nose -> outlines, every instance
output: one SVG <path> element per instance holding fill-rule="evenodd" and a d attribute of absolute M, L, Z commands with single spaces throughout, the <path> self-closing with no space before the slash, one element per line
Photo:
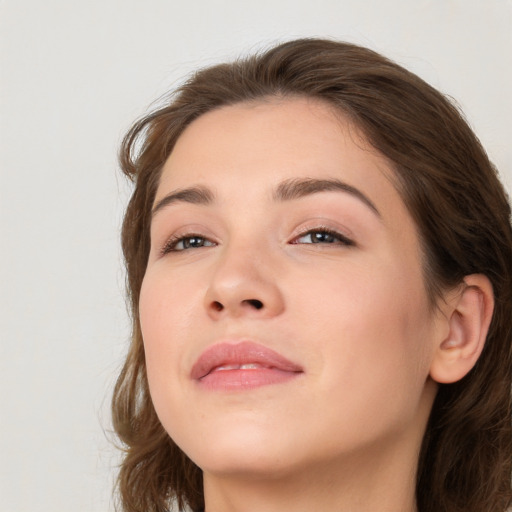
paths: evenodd
<path fill-rule="evenodd" d="M 205 306 L 210 317 L 216 320 L 227 317 L 236 317 L 269 318 L 276 316 L 283 312 L 285 305 L 283 296 L 276 279 L 279 270 L 272 264 L 270 255 L 248 249 L 230 249 L 226 248 L 216 263 L 211 275 L 210 282 L 205 297 Z"/>

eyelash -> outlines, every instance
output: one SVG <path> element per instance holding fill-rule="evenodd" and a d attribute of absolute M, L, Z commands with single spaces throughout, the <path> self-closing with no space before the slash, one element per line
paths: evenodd
<path fill-rule="evenodd" d="M 172 252 L 180 252 L 196 248 L 211 247 L 216 245 L 216 243 L 199 234 L 192 233 L 173 237 L 172 237 L 166 242 L 161 251 L 162 256 Z M 304 232 L 295 237 L 290 243 L 294 245 L 299 245 L 298 239 L 308 236 L 308 235 L 319 234 L 327 235 L 336 240 L 334 241 L 328 242 L 316 241 L 318 242 L 302 243 L 305 245 L 313 244 L 328 245 L 342 245 L 350 247 L 355 245 L 354 241 L 342 234 L 329 228 L 323 227 L 318 227 Z M 181 242 L 182 244 L 195 238 L 202 241 L 203 245 L 196 247 L 191 246 L 178 249 L 176 248 Z"/>
<path fill-rule="evenodd" d="M 197 248 L 208 247 L 216 245 L 216 243 L 209 240 L 205 237 L 198 234 L 192 233 L 178 236 L 172 236 L 165 244 L 162 248 L 161 253 L 162 256 L 167 254 L 171 252 L 181 252 L 192 248 Z M 177 249 L 178 244 L 195 238 L 195 239 L 201 239 L 204 243 L 208 243 L 210 245 L 202 245 L 199 247 L 184 247 L 181 249 Z"/>
<path fill-rule="evenodd" d="M 332 242 L 325 242 L 323 243 L 319 241 L 315 242 L 310 242 L 310 244 L 333 245 L 355 246 L 355 242 L 344 235 L 330 228 L 324 227 L 316 227 L 298 235 L 291 243 L 294 244 L 300 244 L 296 240 L 315 233 L 320 234 L 325 234 L 330 236 L 336 240 Z"/>

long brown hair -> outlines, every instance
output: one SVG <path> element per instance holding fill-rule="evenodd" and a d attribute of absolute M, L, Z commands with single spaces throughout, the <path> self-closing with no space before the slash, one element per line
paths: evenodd
<path fill-rule="evenodd" d="M 482 272 L 492 281 L 495 297 L 495 310 L 485 349 L 473 370 L 461 381 L 439 387 L 420 453 L 416 493 L 419 512 L 504 512 L 511 503 L 512 437 L 511 412 L 512 358 L 512 236 L 510 203 L 493 167 L 478 140 L 458 111 L 445 97 L 415 75 L 373 51 L 351 44 L 319 39 L 303 39 L 283 43 L 263 53 L 231 63 L 218 65 L 199 71 L 165 100 L 165 105 L 136 122 L 125 137 L 120 150 L 121 169 L 136 184 L 123 222 L 122 243 L 127 269 L 128 290 L 133 320 L 132 343 L 113 395 L 113 419 L 115 429 L 126 449 L 117 484 L 124 512 L 152 512 L 169 510 L 171 503 L 197 511 L 204 507 L 201 472 L 166 434 L 157 417 L 150 398 L 138 312 L 139 293 L 149 254 L 150 213 L 162 167 L 181 133 L 195 118 L 218 107 L 276 96 L 305 96 L 322 100 L 352 118 L 376 149 L 388 158 L 395 169 L 396 186 L 419 229 L 424 255 L 424 274 L 432 304 L 439 298 L 441 290 L 461 282 L 464 276 Z"/>

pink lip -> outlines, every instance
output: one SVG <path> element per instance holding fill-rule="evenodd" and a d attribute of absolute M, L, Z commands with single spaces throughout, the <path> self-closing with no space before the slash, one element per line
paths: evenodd
<path fill-rule="evenodd" d="M 191 378 L 199 383 L 203 387 L 213 390 L 243 390 L 287 381 L 296 377 L 303 372 L 302 368 L 271 349 L 250 341 L 245 341 L 236 344 L 226 343 L 216 344 L 203 352 L 192 368 L 191 373 Z M 244 365 L 252 365 L 248 368 L 237 368 Z"/>

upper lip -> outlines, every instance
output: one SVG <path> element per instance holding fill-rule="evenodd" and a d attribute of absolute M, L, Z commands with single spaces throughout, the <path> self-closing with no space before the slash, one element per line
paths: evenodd
<path fill-rule="evenodd" d="M 233 343 L 225 342 L 216 344 L 206 349 L 199 357 L 193 366 L 191 372 L 192 379 L 199 380 L 207 375 L 216 368 L 220 366 L 230 365 L 257 364 L 270 368 L 274 368 L 283 371 L 298 373 L 303 371 L 302 367 L 273 350 L 258 343 L 250 341 L 241 341 L 243 342 Z"/>

